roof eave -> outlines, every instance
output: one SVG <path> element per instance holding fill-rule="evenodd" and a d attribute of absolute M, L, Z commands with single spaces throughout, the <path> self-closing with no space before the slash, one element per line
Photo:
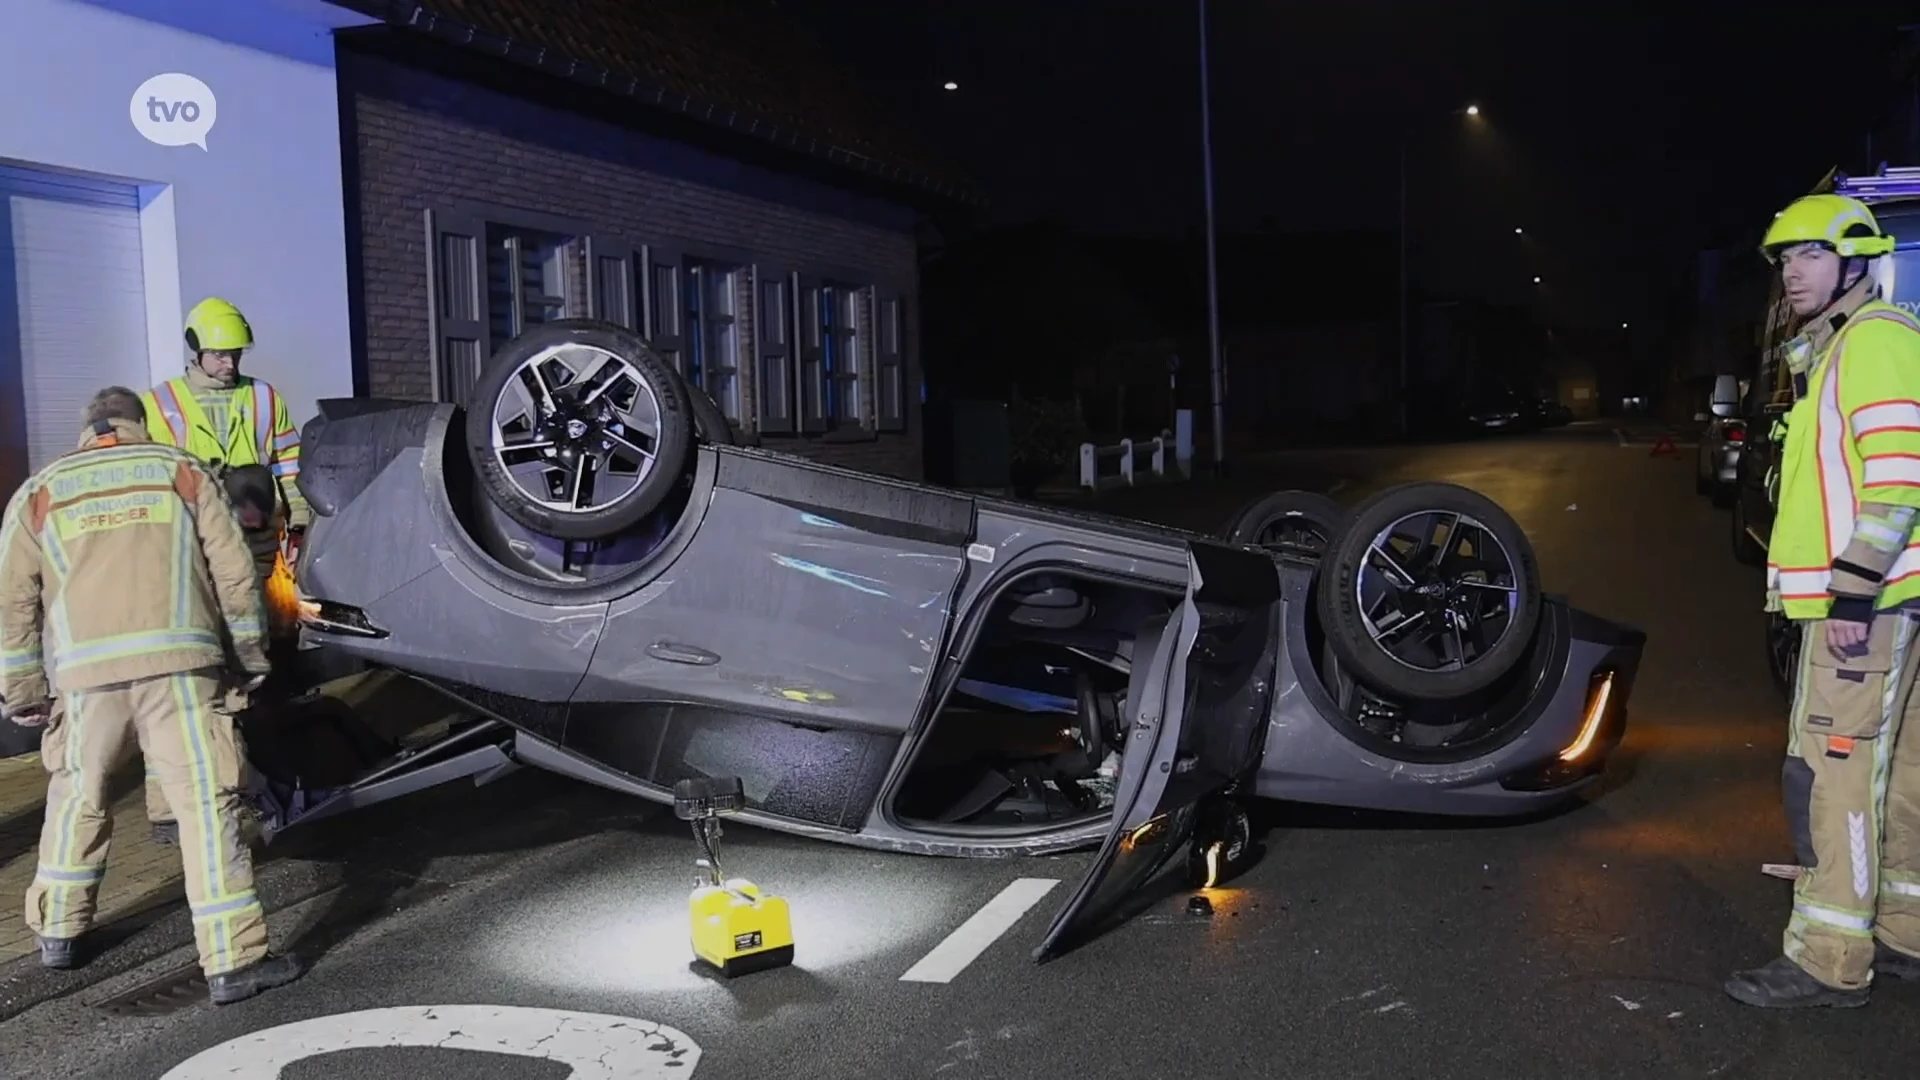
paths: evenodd
<path fill-rule="evenodd" d="M 793 131 L 751 114 L 679 94 L 595 64 L 586 63 L 552 49 L 490 34 L 466 23 L 438 15 L 414 0 L 327 0 L 333 4 L 386 23 L 555 75 L 570 81 L 600 88 L 652 107 L 665 109 L 874 177 L 977 208 L 985 202 L 970 189 Z"/>

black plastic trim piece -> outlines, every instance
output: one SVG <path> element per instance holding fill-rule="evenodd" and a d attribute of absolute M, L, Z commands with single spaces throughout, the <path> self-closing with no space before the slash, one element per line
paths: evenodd
<path fill-rule="evenodd" d="M 716 486 L 760 496 L 804 511 L 842 520 L 867 532 L 954 547 L 970 544 L 975 534 L 975 502 L 970 496 L 862 473 L 840 470 L 787 455 L 741 447 L 716 448 L 718 462 Z"/>

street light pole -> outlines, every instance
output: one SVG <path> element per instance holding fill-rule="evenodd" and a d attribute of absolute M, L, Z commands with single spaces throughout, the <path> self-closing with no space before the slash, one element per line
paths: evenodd
<path fill-rule="evenodd" d="M 1208 287 L 1209 342 L 1211 374 L 1211 406 L 1215 471 L 1221 470 L 1224 460 L 1224 381 L 1219 329 L 1213 171 L 1211 143 L 1207 15 L 1206 0 L 1199 0 L 1200 63 L 1203 165 Z"/>
<path fill-rule="evenodd" d="M 1399 362 L 1399 428 L 1403 438 L 1410 435 L 1409 302 L 1407 179 L 1407 153 L 1406 138 L 1403 133 L 1400 141 L 1399 154 Z"/>

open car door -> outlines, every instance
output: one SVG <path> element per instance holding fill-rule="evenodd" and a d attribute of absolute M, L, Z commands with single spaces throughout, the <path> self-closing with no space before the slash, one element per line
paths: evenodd
<path fill-rule="evenodd" d="M 1136 659 L 1126 703 L 1130 729 L 1118 780 L 1112 827 L 1084 878 L 1056 916 L 1033 958 L 1044 963 L 1096 931 L 1191 838 L 1201 803 L 1249 776 L 1263 745 L 1282 623 L 1278 569 L 1269 555 L 1255 549 L 1196 541 L 1188 544 L 1189 581 L 1184 601 L 1153 641 L 1150 625 Z"/>

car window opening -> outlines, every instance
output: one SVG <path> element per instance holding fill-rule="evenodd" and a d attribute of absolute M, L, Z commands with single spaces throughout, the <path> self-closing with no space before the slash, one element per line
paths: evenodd
<path fill-rule="evenodd" d="M 1135 659 L 1146 662 L 1179 602 L 1179 596 L 1060 571 L 1027 574 L 1004 587 L 967 651 L 958 679 L 923 731 L 891 805 L 895 818 L 908 827 L 1008 829 L 1050 828 L 1110 813 L 1120 766 L 1130 677 Z"/>

